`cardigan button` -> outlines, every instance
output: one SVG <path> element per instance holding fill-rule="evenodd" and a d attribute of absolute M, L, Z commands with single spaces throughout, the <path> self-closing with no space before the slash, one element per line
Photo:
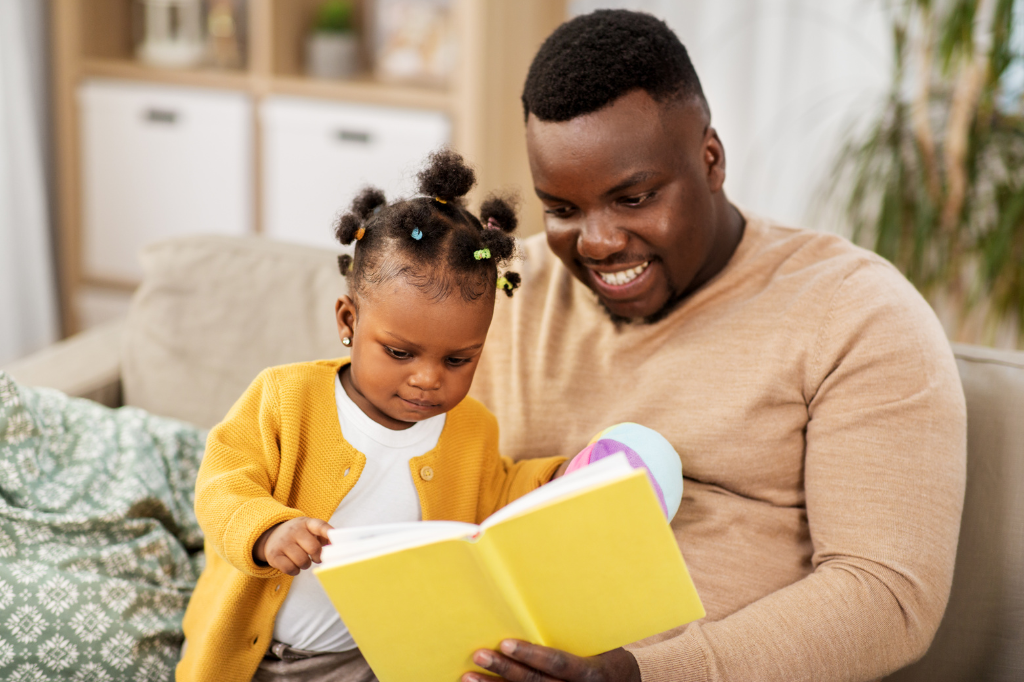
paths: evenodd
<path fill-rule="evenodd" d="M 425 466 L 421 468 L 420 473 L 421 478 L 425 481 L 431 481 L 434 476 L 434 472 L 431 466 Z"/>
<path fill-rule="evenodd" d="M 279 591 L 281 586 L 280 584 L 277 584 L 274 589 L 275 592 Z"/>
<path fill-rule="evenodd" d="M 257 644 L 259 638 L 258 635 L 256 635 L 253 640 L 253 642 L 252 642 L 254 646 Z"/>

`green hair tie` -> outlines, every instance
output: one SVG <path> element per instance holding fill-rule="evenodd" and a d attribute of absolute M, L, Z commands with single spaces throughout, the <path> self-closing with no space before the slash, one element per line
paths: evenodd
<path fill-rule="evenodd" d="M 479 261 L 480 260 L 487 259 L 491 258 L 491 251 L 487 248 L 483 248 L 485 249 L 478 250 L 474 252 L 474 258 Z"/>
<path fill-rule="evenodd" d="M 501 290 L 512 290 L 513 286 L 511 282 L 504 276 L 497 279 L 497 288 Z"/>

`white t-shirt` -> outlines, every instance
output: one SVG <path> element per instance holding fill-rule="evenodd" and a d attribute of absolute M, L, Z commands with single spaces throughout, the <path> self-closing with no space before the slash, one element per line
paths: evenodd
<path fill-rule="evenodd" d="M 398 522 L 421 521 L 421 507 L 409 467 L 409 460 L 427 453 L 436 446 L 447 417 L 443 414 L 416 423 L 406 430 L 391 430 L 373 421 L 350 399 L 336 376 L 335 395 L 340 426 L 344 438 L 366 457 L 366 464 L 356 484 L 343 500 L 328 521 L 335 528 Z M 356 645 L 312 570 L 305 570 L 295 577 L 275 621 L 274 638 L 295 648 L 310 651 L 337 652 L 355 649 Z"/>

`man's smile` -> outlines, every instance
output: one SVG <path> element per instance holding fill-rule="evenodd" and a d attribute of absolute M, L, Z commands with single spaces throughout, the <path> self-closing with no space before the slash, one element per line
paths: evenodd
<path fill-rule="evenodd" d="M 656 281 L 656 267 L 650 267 L 659 261 L 653 260 L 646 260 L 634 265 L 629 265 L 625 268 L 621 265 L 617 264 L 613 266 L 584 266 L 590 288 L 608 303 L 634 301 L 642 298 L 650 292 Z"/>
<path fill-rule="evenodd" d="M 646 261 L 634 267 L 612 271 L 603 271 L 596 268 L 590 268 L 607 284 L 613 286 L 622 286 L 636 279 L 639 275 L 645 271 L 650 264 L 650 261 Z"/>

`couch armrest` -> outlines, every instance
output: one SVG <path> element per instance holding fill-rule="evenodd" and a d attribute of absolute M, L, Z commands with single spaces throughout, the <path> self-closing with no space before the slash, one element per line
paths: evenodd
<path fill-rule="evenodd" d="M 98 326 L 54 344 L 2 368 L 21 384 L 28 386 L 55 388 L 71 396 L 87 398 L 112 407 L 121 406 L 120 357 L 121 339 L 125 323 L 123 319 Z"/>

